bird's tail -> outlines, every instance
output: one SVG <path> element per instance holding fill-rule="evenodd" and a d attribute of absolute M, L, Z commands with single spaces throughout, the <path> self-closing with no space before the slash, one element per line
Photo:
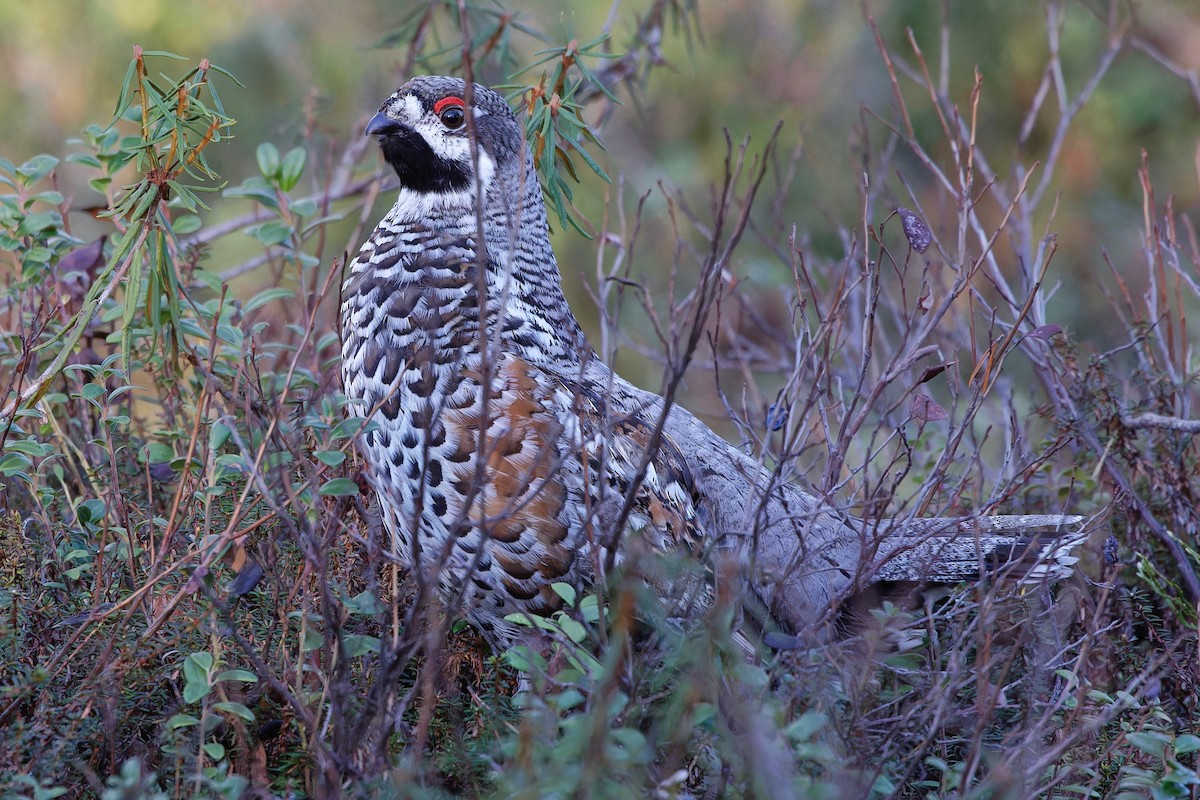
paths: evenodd
<path fill-rule="evenodd" d="M 873 578 L 879 581 L 906 581 L 954 583 L 984 574 L 1010 574 L 1022 583 L 1042 583 L 1061 579 L 1070 575 L 1079 559 L 1072 551 L 1088 538 L 1091 527 L 1081 515 L 1002 515 L 994 516 L 892 520 L 883 534 L 875 561 L 879 565 Z"/>

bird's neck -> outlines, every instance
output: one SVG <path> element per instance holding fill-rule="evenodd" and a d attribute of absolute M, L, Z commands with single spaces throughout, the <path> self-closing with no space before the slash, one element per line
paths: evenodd
<path fill-rule="evenodd" d="M 465 305 L 483 306 L 479 295 L 485 293 L 491 332 L 505 348 L 540 366 L 568 369 L 592 351 L 563 294 L 557 263 L 549 241 L 547 218 L 540 187 L 529 163 L 529 177 L 520 188 L 497 181 L 483 188 L 483 216 L 475 215 L 475 188 L 456 193 L 430 194 L 404 189 L 378 229 L 390 231 L 394 242 L 406 253 L 404 266 L 391 273 L 394 281 L 427 287 L 443 286 L 447 261 L 476 265 L 483 262 L 485 281 L 479 282 L 477 268 L 468 270 L 475 278 L 458 284 Z M 485 247 L 478 247 L 481 230 Z"/>

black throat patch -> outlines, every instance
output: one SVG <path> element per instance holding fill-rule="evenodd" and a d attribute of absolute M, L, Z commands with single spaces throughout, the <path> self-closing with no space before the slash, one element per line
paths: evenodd
<path fill-rule="evenodd" d="M 438 156 L 422 136 L 409 128 L 398 126 L 378 136 L 384 158 L 395 170 L 403 186 L 419 193 L 442 193 L 466 190 L 470 185 L 470 175 L 466 166 Z"/>

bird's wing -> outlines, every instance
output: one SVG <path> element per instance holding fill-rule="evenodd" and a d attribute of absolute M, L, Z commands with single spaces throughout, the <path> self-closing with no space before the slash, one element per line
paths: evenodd
<path fill-rule="evenodd" d="M 561 607 L 561 600 L 548 585 L 569 575 L 576 554 L 568 538 L 567 487 L 558 475 L 563 455 L 562 427 L 536 368 L 512 354 L 496 353 L 488 383 L 491 388 L 486 419 L 478 402 L 443 413 L 450 448 L 446 457 L 446 490 L 452 531 L 459 535 L 481 535 L 490 540 L 488 569 L 514 598 L 531 601 L 530 610 L 548 613 Z M 465 369 L 463 379 L 483 385 L 485 376 Z"/>
<path fill-rule="evenodd" d="M 596 474 L 590 483 L 595 489 L 611 491 L 622 510 L 632 490 L 633 500 L 629 507 L 628 519 L 615 521 L 633 523 L 635 527 L 647 527 L 658 533 L 652 540 L 658 548 L 671 551 L 683 548 L 698 556 L 705 545 L 702 521 L 705 517 L 704 507 L 690 469 L 679 447 L 664 431 L 656 432 L 657 425 L 638 411 L 616 407 L 603 389 L 588 381 L 560 380 L 560 384 L 572 397 L 574 413 L 579 421 L 583 454 L 587 469 Z"/>

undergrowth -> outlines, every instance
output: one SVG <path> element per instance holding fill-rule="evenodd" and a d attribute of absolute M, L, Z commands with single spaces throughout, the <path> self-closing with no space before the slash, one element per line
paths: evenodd
<path fill-rule="evenodd" d="M 902 57 L 880 38 L 880 53 L 895 83 L 895 107 L 872 121 L 888 144 L 868 156 L 862 220 L 846 226 L 844 259 L 822 264 L 765 216 L 747 249 L 793 276 L 783 320 L 756 314 L 758 299 L 726 279 L 704 354 L 720 377 L 739 445 L 863 517 L 975 511 L 1081 513 L 1107 520 L 1084 548 L 1078 576 L 1053 590 L 993 583 L 913 593 L 911 586 L 843 608 L 836 638 L 772 635 L 756 660 L 739 646 L 740 603 L 722 595 L 698 619 L 676 620 L 638 577 L 642 568 L 676 574 L 695 565 L 626 563 L 623 577 L 584 596 L 559 586 L 570 611 L 541 622 L 531 644 L 492 654 L 465 623 L 434 643 L 400 567 L 391 560 L 353 442 L 369 422 L 347 416 L 336 376 L 339 345 L 333 322 L 344 255 L 363 238 L 374 196 L 395 188 L 356 139 L 338 170 L 315 164 L 307 148 L 256 144 L 258 174 L 224 185 L 207 164 L 211 147 L 245 147 L 219 99 L 238 83 L 207 60 L 155 78 L 178 57 L 138 52 L 116 97 L 114 124 L 89 126 L 67 155 L 0 162 L 0 244 L 5 272 L 0 301 L 0 784 L 4 797 L 475 796 L 522 797 L 1188 797 L 1198 793 L 1197 519 L 1193 355 L 1185 319 L 1200 293 L 1188 218 L 1158 201 L 1143 168 L 1146 227 L 1140 274 L 1114 272 L 1111 311 L 1128 326 L 1128 343 L 1104 354 L 1055 325 L 1047 308 L 1055 240 L 1030 235 L 1045 188 L 994 174 L 975 145 L 981 83 L 964 99 L 932 79 L 915 40 Z M 428 70 L 480 63 L 513 75 L 523 57 L 538 69 L 514 75 L 513 101 L 525 109 L 547 193 L 561 223 L 596 235 L 604 272 L 594 289 L 612 326 L 623 301 L 652 294 L 624 270 L 641 224 L 677 242 L 672 279 L 689 286 L 686 254 L 709 246 L 702 206 L 668 194 L 672 221 L 625 221 L 622 196 L 599 228 L 572 206 L 576 162 L 595 168 L 600 133 L 583 112 L 651 73 L 663 28 L 692 33 L 690 5 L 653 3 L 621 54 L 604 38 L 520 56 L 525 29 L 508 15 L 425 7 L 392 37 Z M 82 169 L 107 203 L 107 235 L 90 243 L 75 238 L 57 175 Z M 921 197 L 890 176 L 900 148 L 933 176 Z M 212 247 L 244 232 L 259 249 L 241 265 L 213 264 Z M 908 120 L 914 102 L 938 113 L 943 141 L 923 143 Z M 1000 267 L 993 244 L 1002 237 L 1025 243 L 1017 273 Z M 934 207 L 939 196 L 957 217 L 940 226 L 902 205 Z M 778 166 L 778 194 L 788 192 L 787 165 Z M 985 195 L 1006 213 L 982 213 Z M 1114 20 L 1111 47 L 1127 46 Z"/>

